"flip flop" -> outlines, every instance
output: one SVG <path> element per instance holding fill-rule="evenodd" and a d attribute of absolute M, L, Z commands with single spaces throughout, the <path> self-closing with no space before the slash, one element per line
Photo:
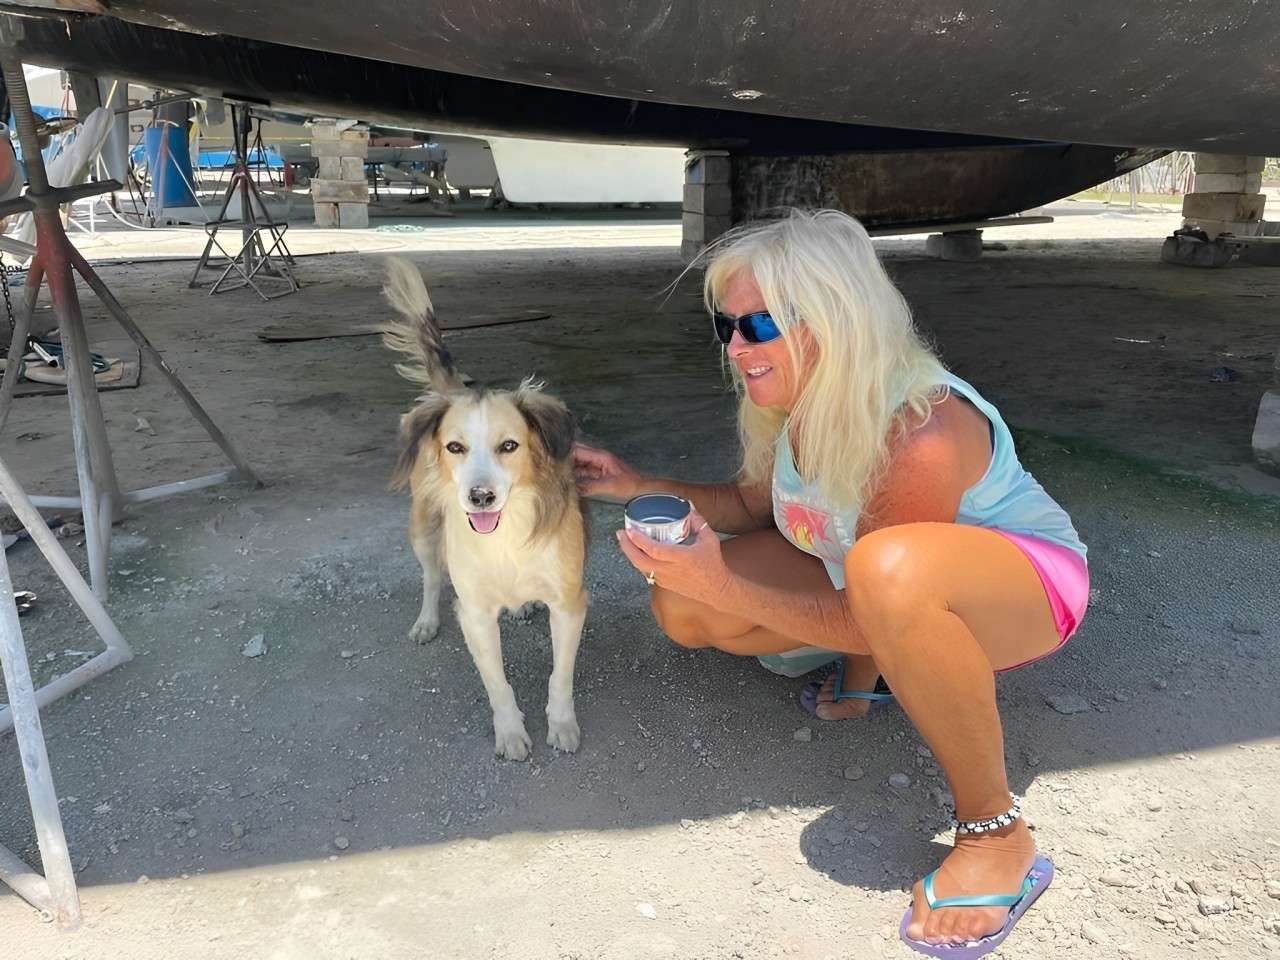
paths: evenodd
<path fill-rule="evenodd" d="M 893 695 L 883 678 L 878 678 L 875 688 L 871 691 L 859 690 L 847 690 L 843 688 L 845 662 L 843 658 L 838 660 L 835 668 L 832 694 L 834 702 L 849 699 L 862 699 L 872 701 L 872 709 L 893 699 Z M 824 681 L 811 681 L 802 688 L 799 699 L 802 708 L 812 715 L 817 716 L 818 699 Z"/>
<path fill-rule="evenodd" d="M 935 898 L 933 891 L 933 880 L 936 870 L 924 878 L 923 885 L 926 900 L 931 909 L 966 906 L 973 907 L 1009 906 L 1009 913 L 1001 929 L 978 940 L 962 944 L 932 944 L 909 937 L 907 931 L 912 911 L 909 907 L 903 917 L 900 926 L 900 937 L 907 946 L 921 954 L 945 960 L 974 960 L 985 955 L 1000 945 L 1012 930 L 1020 918 L 1050 884 L 1054 871 L 1051 861 L 1042 856 L 1037 856 L 1018 893 Z"/>

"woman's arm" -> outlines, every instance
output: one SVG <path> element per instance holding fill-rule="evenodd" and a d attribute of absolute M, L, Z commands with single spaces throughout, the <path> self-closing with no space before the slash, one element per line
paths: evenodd
<path fill-rule="evenodd" d="M 733 482 L 710 484 L 689 483 L 673 479 L 649 476 L 634 469 L 609 452 L 578 443 L 573 450 L 574 463 L 580 494 L 589 497 L 601 497 L 624 501 L 643 493 L 662 492 L 674 494 L 692 502 L 695 509 L 719 532 L 737 534 L 765 528 L 772 523 L 771 496 L 767 484 L 752 488 Z"/>

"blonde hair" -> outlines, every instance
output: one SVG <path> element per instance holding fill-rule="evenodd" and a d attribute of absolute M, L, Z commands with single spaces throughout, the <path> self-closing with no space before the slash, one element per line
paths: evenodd
<path fill-rule="evenodd" d="M 890 434 L 906 429 L 910 415 L 920 424 L 930 417 L 932 398 L 944 382 L 945 368 L 917 332 L 907 303 L 888 277 L 863 226 L 852 217 L 836 210 L 792 211 L 780 220 L 735 228 L 712 247 L 704 279 L 704 300 L 709 310 L 716 310 L 732 277 L 745 270 L 754 278 L 770 313 L 778 323 L 799 379 L 799 392 L 791 414 L 797 466 L 806 482 L 817 482 L 824 497 L 843 508 L 863 508 L 880 481 L 888 459 Z M 769 482 L 777 442 L 788 416 L 784 409 L 757 407 L 748 397 L 740 373 L 730 364 L 740 401 L 738 424 L 743 456 L 741 480 L 753 484 Z M 817 355 L 806 377 L 795 332 L 801 322 L 817 344 Z"/>

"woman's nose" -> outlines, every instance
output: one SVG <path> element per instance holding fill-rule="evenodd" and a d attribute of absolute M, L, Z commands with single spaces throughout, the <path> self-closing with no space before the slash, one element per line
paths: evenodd
<path fill-rule="evenodd" d="M 743 338 L 741 332 L 735 329 L 727 348 L 730 358 L 735 360 L 750 352 L 752 345 Z"/>

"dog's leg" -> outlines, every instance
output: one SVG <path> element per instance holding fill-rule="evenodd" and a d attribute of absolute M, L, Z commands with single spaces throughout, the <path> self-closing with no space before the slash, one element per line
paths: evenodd
<path fill-rule="evenodd" d="M 583 594 L 568 604 L 555 602 L 549 604 L 550 612 L 549 616 L 553 657 L 553 667 L 549 682 L 547 708 L 548 727 L 547 744 L 570 753 L 576 751 L 580 741 L 580 730 L 576 718 L 573 699 L 573 681 L 575 664 L 587 608 L 587 596 Z"/>
<path fill-rule="evenodd" d="M 519 709 L 512 689 L 506 679 L 502 659 L 500 634 L 497 616 L 499 610 L 485 610 L 467 607 L 460 598 L 455 608 L 467 645 L 479 672 L 492 708 L 495 737 L 495 754 L 513 760 L 524 760 L 528 755 L 532 743 L 523 723 L 523 714 Z"/>
<path fill-rule="evenodd" d="M 409 633 L 409 638 L 418 643 L 425 643 L 435 638 L 439 628 L 439 599 L 444 577 L 441 537 L 438 518 L 432 517 L 426 506 L 415 500 L 411 508 L 409 533 L 412 547 L 422 567 L 423 573 L 423 595 L 420 613 Z"/>

